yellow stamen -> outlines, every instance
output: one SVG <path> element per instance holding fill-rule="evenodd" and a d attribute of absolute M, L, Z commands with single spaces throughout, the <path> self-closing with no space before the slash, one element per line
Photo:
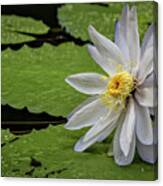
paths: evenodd
<path fill-rule="evenodd" d="M 113 76 L 109 82 L 106 90 L 102 96 L 102 100 L 105 101 L 103 102 L 110 106 L 118 106 L 120 103 L 123 106 L 125 106 L 125 101 L 126 99 L 134 89 L 134 79 L 132 75 L 125 71 L 122 71 Z"/>

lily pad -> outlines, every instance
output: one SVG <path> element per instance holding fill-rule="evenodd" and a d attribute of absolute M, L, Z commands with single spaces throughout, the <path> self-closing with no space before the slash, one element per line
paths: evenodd
<path fill-rule="evenodd" d="M 17 136 L 13 134 L 9 131 L 9 129 L 4 130 L 3 128 L 1 131 L 1 142 L 2 146 L 7 144 L 8 143 L 9 143 L 15 140 L 16 138 L 17 140 Z"/>
<path fill-rule="evenodd" d="M 69 112 L 86 98 L 86 96 L 79 93 L 71 87 L 65 82 L 65 78 L 70 75 L 81 72 L 99 72 L 103 73 L 101 69 L 91 58 L 87 51 L 86 46 L 80 47 L 72 43 L 66 43 L 56 47 L 49 44 L 45 44 L 40 48 L 33 49 L 26 46 L 19 50 L 15 51 L 8 49 L 2 52 L 2 104 L 8 104 L 13 107 L 20 109 L 26 106 L 29 111 L 37 113 L 44 111 L 52 115 L 57 116 L 66 116 Z"/>
<path fill-rule="evenodd" d="M 108 36 L 109 38 L 113 38 L 114 34 L 113 35 L 114 27 L 114 23 L 119 16 L 119 13 L 121 9 L 122 5 L 118 3 L 119 4 L 115 4 L 115 6 L 111 8 L 109 7 L 105 7 L 97 5 L 85 4 L 69 4 L 65 5 L 60 8 L 59 7 L 58 15 L 59 21 L 62 27 L 65 27 L 67 32 L 68 32 L 77 38 L 80 38 L 84 40 L 88 40 L 89 39 L 88 32 L 88 27 L 90 24 L 92 25 L 101 33 Z"/>
<path fill-rule="evenodd" d="M 111 39 L 115 38 L 114 37 L 114 25 L 116 20 L 120 18 L 122 10 L 123 7 L 125 3 L 109 3 L 108 6 L 103 6 L 88 4 L 68 4 L 63 6 L 59 9 L 58 16 L 61 26 L 65 28 L 67 32 L 68 32 L 77 38 L 80 38 L 84 40 L 88 40 L 89 39 L 88 32 L 87 30 L 89 25 L 93 25 L 99 32 Z M 153 22 L 154 18 L 154 2 L 141 2 L 136 3 L 130 3 L 131 6 L 136 5 L 137 9 L 139 25 L 139 29 L 141 38 L 142 38 L 144 33 L 151 22 Z"/>
<path fill-rule="evenodd" d="M 69 131 L 65 129 L 61 126 L 54 127 L 50 126 L 49 128 L 39 131 L 34 131 L 30 134 L 24 135 L 19 139 L 12 143 L 8 144 L 2 148 L 2 176 L 11 177 L 43 177 L 60 178 L 83 179 L 100 179 L 143 180 L 155 180 L 154 170 L 154 166 L 144 163 L 140 159 L 136 158 L 132 164 L 126 167 L 121 167 L 116 165 L 112 157 L 108 157 L 106 152 L 108 151 L 108 141 L 101 143 L 96 143 L 90 148 L 86 151 L 82 153 L 78 153 L 73 151 L 73 147 L 78 138 L 85 133 L 85 130 L 73 131 Z"/>
<path fill-rule="evenodd" d="M 30 34 L 42 34 L 47 33 L 48 29 L 49 29 L 43 22 L 38 20 L 34 20 L 33 18 L 28 17 L 24 17 L 13 15 L 2 15 L 1 19 L 2 23 L 2 32 L 1 30 L 2 36 L 2 44 L 9 44 L 20 43 L 30 41 L 35 39 L 35 37 Z"/>

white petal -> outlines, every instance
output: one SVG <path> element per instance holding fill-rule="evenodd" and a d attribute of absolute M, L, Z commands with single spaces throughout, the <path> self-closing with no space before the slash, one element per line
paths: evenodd
<path fill-rule="evenodd" d="M 139 70 L 138 79 L 142 81 L 143 80 L 144 80 L 149 73 L 153 70 L 154 56 L 153 54 L 155 49 L 154 48 L 154 44 L 155 44 L 154 40 L 155 30 L 153 23 L 149 28 L 147 32 L 145 34 L 142 45 L 141 50 L 141 60 L 139 66 Z"/>
<path fill-rule="evenodd" d="M 128 61 L 130 60 L 129 53 L 129 49 L 125 39 L 124 34 L 122 31 L 122 27 L 121 29 L 122 26 L 118 20 L 115 24 L 115 41 L 116 45 L 120 48 L 127 62 Z"/>
<path fill-rule="evenodd" d="M 125 38 L 125 40 L 128 47 L 129 34 L 130 26 L 129 25 L 130 13 L 129 6 L 127 5 L 125 6 L 124 7 L 122 11 L 122 16 L 120 17 L 122 17 L 120 21 L 120 28 L 121 36 L 122 34 Z"/>
<path fill-rule="evenodd" d="M 137 137 L 141 143 L 147 145 L 151 145 L 153 142 L 153 134 L 152 121 L 150 117 L 149 110 L 147 107 L 142 107 L 135 103 L 136 120 L 136 131 Z"/>
<path fill-rule="evenodd" d="M 137 78 L 140 81 L 146 80 L 145 79 L 153 70 L 153 46 L 152 46 L 147 49 L 146 50 L 144 54 L 141 58 L 141 60 L 139 66 Z"/>
<path fill-rule="evenodd" d="M 121 166 L 129 165 L 133 160 L 135 152 L 135 132 L 133 135 L 129 150 L 128 154 L 129 155 L 125 156 L 122 150 L 121 149 L 120 144 L 119 140 L 120 142 L 120 135 L 122 128 L 122 124 L 125 116 L 122 115 L 119 122 L 118 121 L 119 125 L 118 128 L 116 130 L 113 141 L 113 149 L 114 159 L 117 164 Z"/>
<path fill-rule="evenodd" d="M 104 141 L 106 138 L 105 134 L 101 134 L 103 135 L 100 135 L 97 141 L 100 142 Z"/>
<path fill-rule="evenodd" d="M 146 161 L 147 162 L 152 164 L 156 162 L 158 154 L 157 145 L 151 144 L 153 145 L 145 145 L 138 141 L 140 140 L 137 140 L 137 141 L 137 149 L 140 156 L 142 160 Z"/>
<path fill-rule="evenodd" d="M 76 130 L 81 128 L 90 126 L 96 123 L 99 118 L 104 116 L 109 112 L 108 107 L 107 107 L 102 103 L 101 98 L 100 98 L 93 100 L 87 104 L 80 108 L 76 110 L 76 111 L 69 119 L 66 125 L 65 124 L 65 128 L 72 130 Z"/>
<path fill-rule="evenodd" d="M 146 33 L 145 34 L 144 38 L 143 39 L 141 50 L 141 56 L 143 56 L 145 52 L 146 49 L 152 46 L 153 46 L 153 41 L 154 37 L 153 39 L 154 33 L 154 29 L 155 31 L 153 23 L 152 25 L 150 25 Z"/>
<path fill-rule="evenodd" d="M 98 141 L 101 136 L 103 136 L 103 140 L 104 139 L 109 136 L 112 131 L 113 131 L 116 126 L 116 122 L 117 120 L 116 116 L 115 119 L 110 118 L 110 113 L 104 117 L 99 120 L 101 121 L 97 121 L 96 125 L 87 132 L 85 136 L 80 138 L 80 139 L 76 144 L 74 148 L 75 151 L 79 152 L 83 151 L 93 144 L 94 143 Z M 117 117 L 118 117 L 120 113 L 116 113 Z M 98 124 L 98 128 L 97 126 Z"/>
<path fill-rule="evenodd" d="M 153 99 L 154 94 L 153 87 L 148 87 L 150 88 L 144 88 L 138 89 L 135 93 L 135 97 L 138 102 L 141 106 L 148 107 L 155 107 L 153 106 L 158 104 L 155 102 L 154 104 L 154 97 Z"/>
<path fill-rule="evenodd" d="M 84 101 L 78 106 L 70 113 L 69 114 L 67 117 L 69 119 L 77 112 L 83 107 L 97 100 L 99 97 L 98 95 L 94 95 L 96 96 L 92 96 L 88 98 Z"/>
<path fill-rule="evenodd" d="M 99 132 L 103 131 L 107 128 L 109 128 L 107 127 L 113 123 L 111 122 L 113 122 L 118 119 L 119 115 L 120 115 L 120 111 L 118 111 L 110 110 L 108 113 L 108 115 L 100 118 L 99 119 L 96 123 L 86 134 L 84 138 L 85 141 L 86 139 L 86 141 L 90 139 L 99 134 Z"/>
<path fill-rule="evenodd" d="M 69 76 L 70 77 L 66 78 L 66 82 L 74 88 L 79 91 L 83 93 L 92 95 L 97 94 L 101 94 L 105 89 L 108 83 L 107 78 L 104 78 L 104 76 L 96 73 L 78 73 L 80 74 L 76 74 Z"/>
<path fill-rule="evenodd" d="M 133 6 L 130 12 L 130 16 L 129 23 L 130 31 L 128 40 L 128 44 L 130 51 L 130 56 L 131 62 L 135 63 L 139 63 L 140 53 L 140 46 L 139 35 L 138 28 L 137 17 L 136 8 L 134 7 Z"/>
<path fill-rule="evenodd" d="M 119 23 L 119 43 L 118 45 L 121 49 L 125 55 L 129 66 L 131 67 L 129 67 L 132 71 L 132 68 L 137 66 L 139 62 L 140 54 L 140 48 L 139 37 L 137 20 L 137 16 L 135 7 L 133 7 L 130 11 L 128 5 L 126 5 L 123 10 L 122 13 L 122 17 Z"/>
<path fill-rule="evenodd" d="M 148 76 L 147 77 L 143 82 L 142 84 L 141 81 L 139 86 L 138 84 L 138 95 L 140 91 L 141 93 L 141 90 L 148 89 L 150 90 L 153 95 L 153 97 L 151 94 L 151 101 L 153 101 L 153 104 L 151 103 L 154 107 L 158 105 L 157 104 L 158 100 L 157 101 L 158 95 L 158 84 L 156 80 L 156 76 L 154 72 L 154 71 Z M 153 109 L 152 108 L 151 105 L 149 108 Z"/>
<path fill-rule="evenodd" d="M 91 45 L 88 45 L 88 50 L 92 57 L 99 66 L 101 66 L 101 67 L 104 71 L 110 75 L 113 75 L 115 72 L 115 67 L 110 63 L 108 62 L 110 61 L 106 60 L 106 58 L 102 56 L 101 55 L 98 50 L 97 50 L 95 46 Z"/>
<path fill-rule="evenodd" d="M 139 86 L 143 87 L 141 88 L 146 88 L 151 87 L 156 83 L 156 79 L 154 77 L 154 72 L 152 72 L 152 73 L 148 75 L 144 81 L 139 83 Z"/>
<path fill-rule="evenodd" d="M 118 48 L 116 44 L 115 44 L 110 40 L 105 37 L 99 33 L 91 26 L 89 26 L 89 29 L 88 29 L 90 37 L 92 41 L 95 45 L 98 50 L 103 57 L 105 58 L 106 62 L 110 63 L 110 67 L 112 64 L 112 69 L 114 68 L 116 72 L 116 66 L 120 64 L 123 66 L 124 66 L 126 62 L 122 53 L 119 48 Z"/>
<path fill-rule="evenodd" d="M 134 101 L 131 97 L 130 99 L 127 107 L 126 115 L 124 121 L 122 125 L 122 129 L 120 135 L 120 145 L 121 149 L 125 156 L 128 156 L 128 154 L 130 150 L 130 146 L 133 138 L 135 125 L 135 108 Z"/>

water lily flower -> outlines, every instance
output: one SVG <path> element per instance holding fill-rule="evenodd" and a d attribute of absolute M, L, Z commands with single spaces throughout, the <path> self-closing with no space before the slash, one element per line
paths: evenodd
<path fill-rule="evenodd" d="M 155 152 L 156 144 L 154 133 L 157 129 L 150 116 L 154 108 L 158 104 L 154 100 L 154 90 L 155 92 L 154 81 L 155 74 L 154 67 L 154 58 L 153 54 L 154 48 L 154 25 L 152 24 L 147 31 L 140 47 L 140 42 L 138 28 L 136 7 L 132 7 L 130 10 L 128 6 L 125 6 L 122 12 L 122 16 L 120 20 L 116 22 L 115 29 L 115 43 L 105 37 L 95 30 L 94 26 L 89 26 L 88 30 L 91 40 L 94 45 L 88 45 L 88 51 L 96 63 L 105 71 L 107 75 L 102 75 L 94 72 L 71 75 L 66 78 L 66 82 L 78 91 L 85 94 L 92 95 L 87 100 L 76 108 L 69 116 L 65 128 L 72 130 L 77 130 L 86 127 L 91 127 L 85 135 L 81 137 L 75 145 L 74 150 L 81 153 L 93 144 L 104 140 L 115 130 L 113 141 L 113 154 L 115 162 L 121 166 L 130 164 L 133 160 L 136 148 L 142 160 L 150 163 L 154 163 L 158 157 Z"/>

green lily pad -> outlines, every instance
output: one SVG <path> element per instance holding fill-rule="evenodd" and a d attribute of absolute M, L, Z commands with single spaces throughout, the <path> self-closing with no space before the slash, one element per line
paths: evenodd
<path fill-rule="evenodd" d="M 77 46 L 72 43 L 68 43 L 55 47 L 49 44 L 45 44 L 40 48 L 35 49 L 24 46 L 21 50 L 15 51 L 8 49 L 2 52 L 2 104 L 8 104 L 13 107 L 20 109 L 26 106 L 29 111 L 38 113 L 44 111 L 56 116 L 66 116 L 69 112 L 86 98 L 86 96 L 78 92 L 71 87 L 65 82 L 65 78 L 70 75 L 81 72 L 98 72 L 103 73 L 101 69 L 91 58 L 87 51 L 86 46 L 82 47 Z"/>
<path fill-rule="evenodd" d="M 154 166 L 144 163 L 140 159 L 136 158 L 132 164 L 126 167 L 121 167 L 116 165 L 112 157 L 108 157 L 106 152 L 108 151 L 108 141 L 101 143 L 96 143 L 86 151 L 82 153 L 78 153 L 73 151 L 73 147 L 78 138 L 85 133 L 85 129 L 77 131 L 70 131 L 65 129 L 61 126 L 54 127 L 50 126 L 50 128 L 39 131 L 34 131 L 30 134 L 24 135 L 19 139 L 12 143 L 5 145 L 2 149 L 2 176 L 11 177 L 43 177 L 60 178 L 83 179 L 100 179 L 143 180 L 155 180 L 154 170 Z"/>
<path fill-rule="evenodd" d="M 1 18 L 2 24 L 1 22 L 2 28 L 2 32 L 1 30 L 2 36 L 2 44 L 9 44 L 20 43 L 30 41 L 35 39 L 36 38 L 30 35 L 31 34 L 42 34 L 47 33 L 47 32 L 49 28 L 41 21 L 35 20 L 32 18 L 28 17 L 24 17 L 13 15 L 2 15 L 2 20 Z"/>
<path fill-rule="evenodd" d="M 9 129 L 4 130 L 3 128 L 1 131 L 1 143 L 2 145 L 6 145 L 6 144 L 11 142 L 15 140 L 16 138 L 17 140 L 17 136 L 13 134 L 9 131 Z"/>
<path fill-rule="evenodd" d="M 90 24 L 92 25 L 101 33 L 108 36 L 109 38 L 113 38 L 114 34 L 114 23 L 119 16 L 119 13 L 121 9 L 122 5 L 120 3 L 116 4 L 115 5 L 115 6 L 111 8 L 109 7 L 105 7 L 97 5 L 83 4 L 68 4 L 59 8 L 58 15 L 59 21 L 62 27 L 65 27 L 67 32 L 68 32 L 77 38 L 80 38 L 84 40 L 88 40 L 89 39 L 88 32 L 88 27 Z"/>
<path fill-rule="evenodd" d="M 99 32 L 111 39 L 114 39 L 114 29 L 115 21 L 120 18 L 122 10 L 124 3 L 109 3 L 107 7 L 97 5 L 87 4 L 68 4 L 60 8 L 58 14 L 59 21 L 62 27 L 66 28 L 66 31 L 78 38 L 80 38 L 84 40 L 88 40 L 89 39 L 88 32 L 87 30 L 89 25 L 93 25 Z M 154 2 L 141 2 L 137 3 L 130 3 L 130 5 L 136 5 L 138 13 L 140 35 L 142 39 L 144 33 L 151 22 L 153 22 L 154 3 Z"/>

